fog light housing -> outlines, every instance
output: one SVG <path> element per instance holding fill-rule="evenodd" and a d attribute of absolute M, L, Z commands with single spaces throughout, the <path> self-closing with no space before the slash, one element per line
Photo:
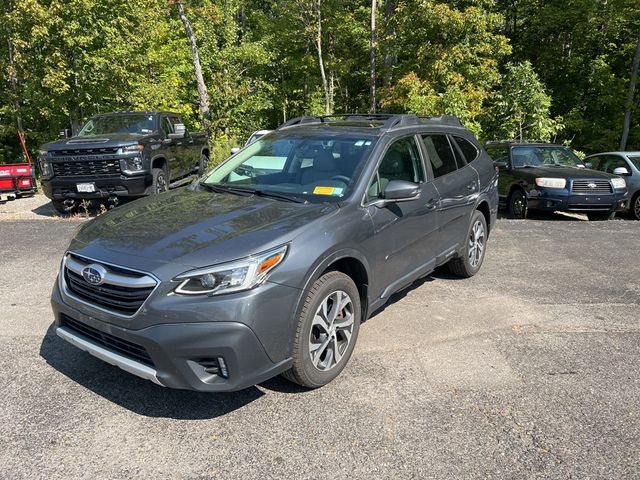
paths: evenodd
<path fill-rule="evenodd" d="M 203 367 L 205 373 L 212 375 L 216 375 L 225 378 L 229 377 L 228 373 L 228 369 L 225 361 L 223 357 L 214 357 L 212 358 L 208 358 L 202 359 L 197 361 L 198 364 Z"/>

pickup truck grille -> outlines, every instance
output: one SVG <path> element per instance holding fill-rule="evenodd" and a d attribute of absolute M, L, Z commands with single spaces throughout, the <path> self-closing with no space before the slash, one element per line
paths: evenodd
<path fill-rule="evenodd" d="M 86 303 L 125 316 L 132 316 L 138 311 L 157 285 L 156 281 L 150 276 L 109 265 L 97 264 L 76 255 L 68 255 L 65 259 L 63 271 L 65 285 L 71 295 Z M 101 284 L 97 285 L 87 282 L 83 275 L 83 270 L 90 265 L 98 265 L 107 271 Z"/>
<path fill-rule="evenodd" d="M 61 325 L 97 344 L 107 349 L 144 364 L 151 367 L 155 368 L 154 364 L 145 348 L 132 342 L 119 338 L 96 329 L 90 326 L 75 320 L 61 313 Z"/>
<path fill-rule="evenodd" d="M 115 155 L 121 147 L 103 147 L 105 148 L 95 147 L 97 148 L 85 149 L 87 148 L 79 149 L 53 150 L 51 153 L 54 157 L 85 156 L 86 155 Z"/>
<path fill-rule="evenodd" d="M 599 179 L 589 180 L 584 180 L 573 180 L 572 185 L 572 191 L 576 193 L 611 193 L 613 192 L 611 184 L 608 180 Z"/>
<path fill-rule="evenodd" d="M 110 160 L 105 159 L 101 160 L 71 161 L 52 162 L 54 175 L 59 176 L 69 176 L 73 177 L 80 176 L 95 176 L 116 175 L 120 175 L 120 165 L 118 160 L 112 159 Z"/>

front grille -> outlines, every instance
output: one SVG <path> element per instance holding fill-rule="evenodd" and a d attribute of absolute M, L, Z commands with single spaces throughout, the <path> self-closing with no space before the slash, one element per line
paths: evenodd
<path fill-rule="evenodd" d="M 70 262 L 65 262 L 64 273 L 64 278 L 66 286 L 73 295 L 86 302 L 126 316 L 131 316 L 137 312 L 149 296 L 155 287 L 155 280 L 153 286 L 137 286 L 135 281 L 148 276 L 120 268 L 103 265 L 108 271 L 119 274 L 121 280 L 124 279 L 127 284 L 130 279 L 130 286 L 124 286 L 122 281 L 118 285 L 109 283 L 108 280 L 99 285 L 94 285 L 86 281 L 82 275 L 80 269 L 92 263 L 72 254 Z M 71 262 L 79 267 L 73 269 L 69 268 Z"/>
<path fill-rule="evenodd" d="M 584 180 L 574 180 L 572 183 L 572 191 L 576 193 L 611 193 L 613 192 L 611 184 L 608 180 Z"/>
<path fill-rule="evenodd" d="M 93 155 L 115 155 L 121 147 L 97 147 L 88 149 L 87 148 L 79 149 L 54 150 L 50 152 L 54 157 L 58 157 Z"/>
<path fill-rule="evenodd" d="M 75 320 L 61 313 L 61 325 L 77 334 L 82 336 L 106 349 L 148 366 L 155 368 L 154 364 L 145 348 L 132 342 L 111 335 L 98 330 L 90 326 Z"/>
<path fill-rule="evenodd" d="M 59 176 L 69 176 L 73 177 L 82 176 L 97 176 L 120 175 L 120 165 L 118 160 L 114 159 L 103 159 L 101 160 L 64 161 L 52 163 L 54 175 Z"/>

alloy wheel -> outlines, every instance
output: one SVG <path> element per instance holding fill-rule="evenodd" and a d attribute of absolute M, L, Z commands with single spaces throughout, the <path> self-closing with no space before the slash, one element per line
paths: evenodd
<path fill-rule="evenodd" d="M 639 193 L 636 197 L 633 207 L 634 209 L 634 214 L 636 219 L 640 219 L 640 195 Z"/>
<path fill-rule="evenodd" d="M 468 250 L 469 264 L 475 269 L 481 261 L 485 246 L 485 229 L 481 221 L 476 221 L 471 229 L 469 236 L 469 245 Z"/>
<path fill-rule="evenodd" d="M 163 174 L 161 174 L 157 176 L 156 183 L 156 193 L 161 193 L 167 191 L 167 187 L 165 177 Z"/>
<path fill-rule="evenodd" d="M 345 291 L 339 290 L 330 294 L 322 301 L 315 314 L 312 322 L 308 345 L 312 363 L 317 370 L 324 371 L 331 370 L 340 362 L 348 348 L 352 338 L 354 323 L 354 310 L 352 298 Z"/>

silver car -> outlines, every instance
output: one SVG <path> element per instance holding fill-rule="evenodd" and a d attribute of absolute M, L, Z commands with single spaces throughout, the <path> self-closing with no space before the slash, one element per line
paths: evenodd
<path fill-rule="evenodd" d="M 595 154 L 585 158 L 583 162 L 591 164 L 590 168 L 601 171 L 621 176 L 625 179 L 630 198 L 629 207 L 629 211 L 634 219 L 640 220 L 640 151 L 632 152 L 608 152 Z"/>

